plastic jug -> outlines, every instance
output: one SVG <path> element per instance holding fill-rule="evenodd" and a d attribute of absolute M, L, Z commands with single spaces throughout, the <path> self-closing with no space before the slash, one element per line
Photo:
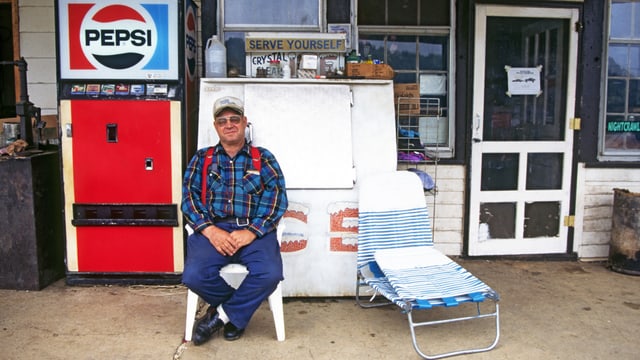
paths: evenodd
<path fill-rule="evenodd" d="M 208 78 L 215 78 L 226 77 L 227 72 L 226 59 L 226 49 L 223 43 L 219 41 L 217 36 L 215 35 L 207 40 L 205 56 L 205 76 Z"/>

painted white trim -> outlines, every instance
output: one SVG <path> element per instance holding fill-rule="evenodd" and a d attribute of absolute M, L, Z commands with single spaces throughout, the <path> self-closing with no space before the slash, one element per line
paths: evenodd
<path fill-rule="evenodd" d="M 181 153 L 182 145 L 181 106 L 181 101 L 170 101 L 171 150 L 171 183 L 172 203 L 177 204 L 178 210 L 177 214 L 178 226 L 173 228 L 173 260 L 174 272 L 182 272 L 184 267 L 184 249 L 183 242 L 184 238 L 183 227 L 183 217 L 180 209 L 182 196 L 182 151 Z"/>
<path fill-rule="evenodd" d="M 582 253 L 584 218 L 585 214 L 584 210 L 585 202 L 584 204 L 585 192 L 585 170 L 584 163 L 579 163 L 576 170 L 576 179 L 575 204 L 573 242 L 573 246 L 572 250 L 578 254 L 578 257 L 582 257 Z"/>
<path fill-rule="evenodd" d="M 64 207 L 66 246 L 66 263 L 68 271 L 78 271 L 78 251 L 76 227 L 72 225 L 73 213 L 73 203 L 75 203 L 75 194 L 73 154 L 73 144 L 72 137 L 68 137 L 66 133 L 67 126 L 72 127 L 73 123 L 72 119 L 71 100 L 60 100 L 60 107 L 61 146 L 62 160 L 63 184 L 65 197 Z"/>

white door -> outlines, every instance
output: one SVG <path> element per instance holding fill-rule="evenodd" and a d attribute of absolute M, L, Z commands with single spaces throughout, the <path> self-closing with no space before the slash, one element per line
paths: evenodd
<path fill-rule="evenodd" d="M 579 14 L 577 9 L 540 8 L 478 5 L 476 14 L 474 76 L 473 121 L 471 153 L 469 255 L 501 255 L 567 253 L 567 229 L 563 222 L 565 216 L 569 215 L 573 136 L 570 124 L 574 116 L 578 34 L 575 29 Z"/>

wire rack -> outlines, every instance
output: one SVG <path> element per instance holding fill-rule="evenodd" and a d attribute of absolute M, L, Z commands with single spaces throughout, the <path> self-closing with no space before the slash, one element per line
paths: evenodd
<path fill-rule="evenodd" d="M 439 134 L 442 110 L 440 103 L 440 99 L 425 97 L 415 98 L 399 97 L 397 102 L 396 117 L 398 159 L 402 162 L 416 163 L 437 161 L 439 146 L 443 139 L 439 139 Z"/>

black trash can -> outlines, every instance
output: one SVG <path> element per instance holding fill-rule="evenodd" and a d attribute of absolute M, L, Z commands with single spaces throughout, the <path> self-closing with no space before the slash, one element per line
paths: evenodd
<path fill-rule="evenodd" d="M 611 269 L 617 272 L 634 275 L 640 275 L 640 193 L 633 193 L 628 190 L 614 188 L 614 195 L 611 238 L 609 256 L 609 264 Z"/>
<path fill-rule="evenodd" d="M 64 228 L 60 157 L 58 150 L 41 151 L 35 149 L 33 154 L 16 157 L 0 157 L 0 289 L 33 290 L 40 290 L 64 276 Z"/>

